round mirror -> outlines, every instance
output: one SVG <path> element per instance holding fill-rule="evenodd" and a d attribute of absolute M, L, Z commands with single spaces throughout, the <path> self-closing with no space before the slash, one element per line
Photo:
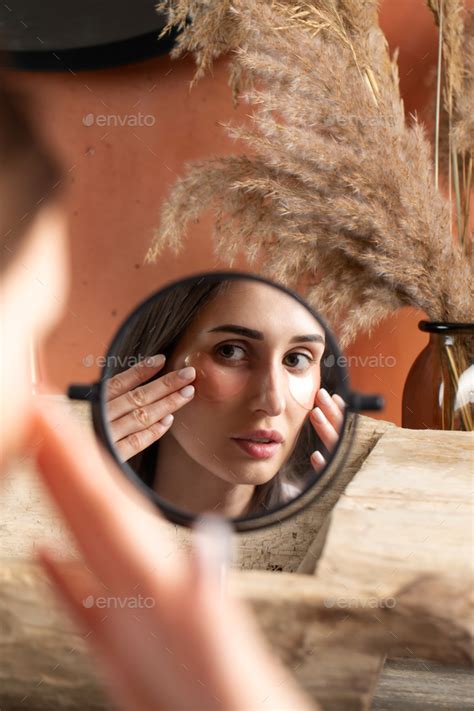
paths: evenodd
<path fill-rule="evenodd" d="M 231 519 L 237 531 L 261 527 L 283 520 L 313 499 L 339 472 L 355 430 L 353 393 L 349 392 L 347 371 L 334 337 L 322 318 L 298 295 L 266 279 L 237 272 L 199 274 L 168 285 L 139 305 L 121 326 L 106 355 L 101 380 L 87 394 L 77 386 L 71 386 L 69 395 L 93 400 L 94 422 L 98 433 L 126 475 L 146 492 L 170 520 L 189 526 L 200 515 L 211 512 Z M 380 409 L 380 398 L 367 399 L 364 409 Z"/>

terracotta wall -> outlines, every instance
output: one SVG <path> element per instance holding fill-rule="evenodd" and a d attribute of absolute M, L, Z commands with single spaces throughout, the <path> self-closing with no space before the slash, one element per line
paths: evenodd
<path fill-rule="evenodd" d="M 151 238 L 160 204 L 188 159 L 235 152 L 239 148 L 228 140 L 218 122 L 244 116 L 247 106 L 232 109 L 227 81 L 225 58 L 215 65 L 213 74 L 200 82 L 190 94 L 188 87 L 194 68 L 191 58 L 172 62 L 167 55 L 149 61 L 117 69 L 82 73 L 16 73 L 14 82 L 32 92 L 39 124 L 61 155 L 67 170 L 67 200 L 71 221 L 72 284 L 64 319 L 42 355 L 53 383 L 64 389 L 69 382 L 90 382 L 97 374 L 96 359 L 104 353 L 113 332 L 129 310 L 142 298 L 168 280 L 196 271 L 219 266 L 212 254 L 209 214 L 191 231 L 186 252 L 176 258 L 168 254 L 155 265 L 143 265 L 143 258 Z M 354 386 L 368 392 L 382 392 L 388 404 L 381 417 L 400 424 L 402 386 L 410 365 L 427 340 L 415 327 L 422 314 L 408 309 L 393 315 L 377 328 L 370 338 L 361 335 L 347 352 Z M 424 111 L 429 103 L 436 55 L 436 32 L 424 3 L 405 0 L 382 5 L 382 24 L 392 48 L 400 47 L 400 78 L 407 111 Z M 154 126 L 100 126 L 97 115 L 138 115 Z"/>

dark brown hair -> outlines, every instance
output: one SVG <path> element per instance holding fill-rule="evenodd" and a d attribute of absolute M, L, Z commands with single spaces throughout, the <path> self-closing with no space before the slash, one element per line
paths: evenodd
<path fill-rule="evenodd" d="M 107 377 L 126 370 L 141 359 L 161 353 L 165 355 L 168 361 L 181 337 L 202 308 L 218 296 L 223 294 L 233 280 L 202 277 L 193 281 L 175 285 L 164 294 L 151 300 L 129 324 L 113 351 Z M 327 452 L 308 419 L 304 424 L 294 451 L 288 461 L 269 482 L 256 486 L 246 514 L 251 515 L 260 514 L 284 503 L 282 482 L 306 484 L 315 477 L 309 458 L 314 449 L 319 449 L 326 458 Z M 157 451 L 159 440 L 145 450 L 130 459 L 129 464 L 145 483 L 152 487 Z M 324 364 L 322 360 L 321 369 L 321 378 L 323 379 Z M 165 370 L 159 373 L 156 377 L 162 376 Z"/>
<path fill-rule="evenodd" d="M 0 273 L 4 271 L 13 259 L 18 248 L 27 233 L 27 227 L 43 205 L 50 199 L 52 190 L 59 185 L 61 178 L 60 168 L 35 131 L 31 115 L 25 99 L 8 87 L 0 71 Z"/>

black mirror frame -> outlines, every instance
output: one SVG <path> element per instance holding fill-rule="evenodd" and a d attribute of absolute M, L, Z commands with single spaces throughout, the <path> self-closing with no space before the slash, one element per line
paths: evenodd
<path fill-rule="evenodd" d="M 105 385 L 108 379 L 108 361 L 119 343 L 122 333 L 131 323 L 137 311 L 154 301 L 158 295 L 164 295 L 178 284 L 191 283 L 203 278 L 216 280 L 249 279 L 277 288 L 292 297 L 308 310 L 317 321 L 324 327 L 325 333 L 342 374 L 343 394 L 339 393 L 347 405 L 345 410 L 341 434 L 328 465 L 318 477 L 298 496 L 267 514 L 236 518 L 230 518 L 229 522 L 236 532 L 258 530 L 279 524 L 305 509 L 331 484 L 341 471 L 353 443 L 357 427 L 357 412 L 381 410 L 384 406 L 383 398 L 378 395 L 365 395 L 350 390 L 348 373 L 345 365 L 341 364 L 341 352 L 335 339 L 325 320 L 296 293 L 287 287 L 255 274 L 232 270 L 203 272 L 169 282 L 138 304 L 122 323 L 118 329 L 106 353 L 105 362 L 99 380 L 91 385 L 70 385 L 67 394 L 70 399 L 90 400 L 92 408 L 92 420 L 96 435 L 122 471 L 164 515 L 167 519 L 173 523 L 191 527 L 198 518 L 197 514 L 188 514 L 172 506 L 146 485 L 126 462 L 122 462 L 117 455 L 106 424 L 105 409 Z M 332 477 L 326 476 L 331 471 Z"/>

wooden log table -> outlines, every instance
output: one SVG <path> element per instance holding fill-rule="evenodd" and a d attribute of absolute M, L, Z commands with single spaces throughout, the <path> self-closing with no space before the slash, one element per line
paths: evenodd
<path fill-rule="evenodd" d="M 361 416 L 353 449 L 341 475 L 325 494 L 292 519 L 269 529 L 236 535 L 234 565 L 229 582 L 232 591 L 252 605 L 260 625 L 273 648 L 315 700 L 315 708 L 332 709 L 465 709 L 474 707 L 473 678 L 473 547 L 472 488 L 474 444 L 471 433 L 404 430 L 389 423 Z M 37 541 L 46 539 L 58 552 L 76 554 L 75 546 L 31 465 L 26 459 L 6 474 L 0 493 L 0 711 L 32 709 L 108 709 L 87 653 L 87 644 L 56 600 L 32 556 Z M 162 521 L 167 544 L 187 549 L 190 544 L 189 531 Z M 89 411 L 83 404 L 61 400 L 61 404 L 90 428 Z"/>

